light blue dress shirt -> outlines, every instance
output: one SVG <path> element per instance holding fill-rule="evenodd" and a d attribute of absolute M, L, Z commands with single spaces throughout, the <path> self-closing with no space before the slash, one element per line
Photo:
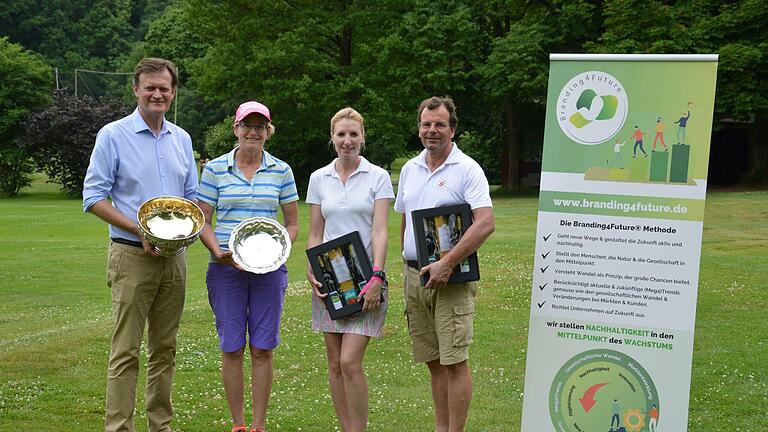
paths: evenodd
<path fill-rule="evenodd" d="M 84 182 L 83 197 L 83 210 L 87 212 L 98 201 L 111 198 L 113 207 L 136 223 L 138 209 L 143 202 L 151 198 L 166 195 L 183 197 L 192 200 L 197 200 L 198 176 L 190 136 L 186 131 L 164 119 L 160 133 L 155 135 L 140 115 L 137 108 L 132 114 L 104 126 L 98 133 Z M 110 236 L 136 241 L 140 240 L 133 234 L 110 224 L 109 229 Z"/>

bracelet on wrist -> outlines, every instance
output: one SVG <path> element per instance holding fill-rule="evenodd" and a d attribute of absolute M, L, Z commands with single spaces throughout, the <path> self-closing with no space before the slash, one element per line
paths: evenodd
<path fill-rule="evenodd" d="M 379 278 L 382 283 L 386 281 L 386 276 L 384 271 L 374 268 L 371 278 L 375 277 Z"/>

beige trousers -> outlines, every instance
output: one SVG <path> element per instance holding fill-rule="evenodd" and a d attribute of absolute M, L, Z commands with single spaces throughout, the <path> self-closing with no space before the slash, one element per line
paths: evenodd
<path fill-rule="evenodd" d="M 184 254 L 174 257 L 152 257 L 145 254 L 143 249 L 112 242 L 109 248 L 107 267 L 107 283 L 112 292 L 113 314 L 115 323 L 108 366 L 105 419 L 105 432 L 134 432 L 133 415 L 136 403 L 136 388 L 139 369 L 139 355 L 146 323 L 147 333 L 147 380 L 145 397 L 149 432 L 169 432 L 172 414 L 171 391 L 175 366 L 176 338 L 183 308 L 186 282 L 186 258 Z"/>
<path fill-rule="evenodd" d="M 439 360 L 441 365 L 450 365 L 459 363 L 469 358 L 469 346 L 473 340 L 474 302 L 477 289 L 477 281 L 449 284 L 439 289 L 426 289 L 421 286 L 419 271 L 405 264 L 404 269 L 404 290 L 406 305 L 406 314 L 412 346 L 413 360 L 418 363 Z"/>

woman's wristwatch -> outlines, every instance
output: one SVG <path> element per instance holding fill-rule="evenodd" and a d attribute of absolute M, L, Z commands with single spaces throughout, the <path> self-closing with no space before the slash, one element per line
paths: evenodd
<path fill-rule="evenodd" d="M 374 277 L 379 277 L 382 281 L 386 281 L 386 275 L 384 271 L 380 270 L 373 270 L 371 276 Z"/>

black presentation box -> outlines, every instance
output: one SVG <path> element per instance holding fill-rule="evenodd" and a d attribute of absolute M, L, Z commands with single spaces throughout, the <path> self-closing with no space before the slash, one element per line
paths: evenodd
<path fill-rule="evenodd" d="M 416 210 L 412 212 L 412 224 L 414 229 L 419 269 L 440 259 L 441 255 L 451 250 L 459 241 L 463 235 L 473 222 L 470 204 L 463 204 Z M 479 280 L 479 269 L 477 253 L 475 251 L 456 266 L 448 282 L 455 283 L 468 281 Z M 429 279 L 429 274 L 421 275 L 421 286 L 425 285 Z"/>
<path fill-rule="evenodd" d="M 306 250 L 307 256 L 316 279 L 324 284 L 320 291 L 329 295 L 323 299 L 330 316 L 334 320 L 350 316 L 359 313 L 362 309 L 363 301 L 357 301 L 357 297 L 372 275 L 372 267 L 369 259 L 358 232 L 354 231 L 343 236 Z"/>

